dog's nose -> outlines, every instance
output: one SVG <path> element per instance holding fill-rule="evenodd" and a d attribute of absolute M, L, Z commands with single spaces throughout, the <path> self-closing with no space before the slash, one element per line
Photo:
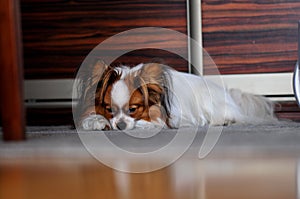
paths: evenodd
<path fill-rule="evenodd" d="M 119 130 L 124 130 L 125 129 L 127 125 L 124 121 L 121 121 L 116 124 L 116 125 Z"/>

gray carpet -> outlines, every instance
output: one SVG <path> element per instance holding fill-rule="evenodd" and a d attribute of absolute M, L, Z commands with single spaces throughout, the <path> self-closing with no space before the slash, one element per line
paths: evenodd
<path fill-rule="evenodd" d="M 260 156 L 261 155 L 287 156 L 300 157 L 300 123 L 288 122 L 280 122 L 275 124 L 243 125 L 233 125 L 224 127 L 216 145 L 210 154 L 211 157 L 217 156 L 228 157 L 247 157 L 250 155 Z M 28 158 L 35 157 L 53 157 L 57 158 L 62 157 L 74 158 L 83 157 L 91 157 L 81 140 L 76 130 L 68 126 L 44 126 L 40 127 L 27 127 L 26 141 L 16 142 L 8 142 L 0 141 L 0 159 Z M 147 139 L 135 138 L 118 131 L 109 131 L 104 134 L 118 146 L 123 147 L 127 150 L 134 150 L 147 151 L 149 148 L 162 147 L 170 142 L 174 137 L 178 133 L 188 133 L 195 130 L 187 128 L 183 132 L 179 132 L 174 129 L 170 129 L 164 130 L 157 135 Z M 208 127 L 202 127 L 197 130 L 196 136 L 187 154 L 193 155 L 197 154 L 205 137 Z M 103 134 L 103 132 L 97 132 L 96 134 Z M 94 132 L 86 132 L 89 133 L 96 133 Z"/>

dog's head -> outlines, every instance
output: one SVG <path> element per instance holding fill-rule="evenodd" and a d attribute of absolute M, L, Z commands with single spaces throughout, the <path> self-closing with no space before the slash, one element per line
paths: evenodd
<path fill-rule="evenodd" d="M 127 130 L 135 128 L 136 121 L 142 120 L 150 122 L 163 121 L 168 125 L 169 115 L 169 80 L 165 66 L 158 64 L 150 63 L 152 64 L 141 64 L 131 69 L 127 67 L 115 67 L 115 68 L 102 64 L 100 69 L 99 61 L 94 69 L 94 74 L 99 74 L 99 70 L 101 70 L 101 77 L 97 84 L 96 93 L 94 101 L 96 114 L 99 114 L 103 116 L 109 121 L 113 129 Z"/>

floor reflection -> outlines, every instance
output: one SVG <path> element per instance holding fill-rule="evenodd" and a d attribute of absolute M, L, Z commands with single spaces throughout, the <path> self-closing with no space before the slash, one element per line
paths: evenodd
<path fill-rule="evenodd" d="M 151 198 L 200 199 L 211 199 L 220 198 L 227 199 L 241 198 L 245 199 L 249 198 L 262 199 L 270 198 L 274 199 L 291 198 L 297 198 L 297 175 L 299 181 L 299 173 L 297 174 L 298 161 L 292 158 L 274 158 L 240 159 L 209 158 L 201 160 L 198 159 L 182 158 L 170 166 L 153 172 L 140 174 L 133 174 L 125 173 L 113 170 L 101 164 L 94 159 L 86 160 L 62 160 L 58 159 L 44 160 L 40 159 L 26 160 L 5 160 L 0 162 L 0 199 L 47 198 L 103 198 L 107 199 L 114 198 L 130 199 L 145 198 Z"/>

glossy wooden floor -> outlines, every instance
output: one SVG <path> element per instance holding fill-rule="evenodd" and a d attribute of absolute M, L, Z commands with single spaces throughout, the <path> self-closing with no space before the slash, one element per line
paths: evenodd
<path fill-rule="evenodd" d="M 200 160 L 187 158 L 183 158 L 166 168 L 153 172 L 141 174 L 131 174 L 119 172 L 111 169 L 101 164 L 97 161 L 93 159 L 45 159 L 41 158 L 18 160 L 5 160 L 0 162 L 0 199 L 31 199 L 70 198 L 74 199 L 85 198 L 103 198 L 108 199 L 112 198 L 133 199 L 143 198 L 144 199 L 169 199 L 173 198 L 177 199 L 214 199 L 218 198 L 227 199 L 246 199 L 251 198 L 260 199 L 284 199 L 297 198 L 297 161 L 293 158 L 263 158 L 251 159 L 211 158 Z"/>
<path fill-rule="evenodd" d="M 58 199 L 62 198 L 81 199 L 181 199 L 299 199 L 300 175 L 300 123 L 283 122 L 269 125 L 236 125 L 224 127 L 218 141 L 209 154 L 202 159 L 198 158 L 199 152 L 205 139 L 206 128 L 199 128 L 197 134 L 188 150 L 179 159 L 169 166 L 152 172 L 136 174 L 116 171 L 104 165 L 94 158 L 88 151 L 92 145 L 86 148 L 76 131 L 65 127 L 33 127 L 28 129 L 27 140 L 23 142 L 4 142 L 0 140 L 0 199 Z M 106 134 L 116 145 L 110 148 L 95 140 L 98 145 L 96 148 L 105 154 L 115 167 L 123 169 L 150 168 L 155 164 L 163 162 L 177 151 L 184 144 L 183 140 L 177 143 L 174 151 L 160 157 L 156 156 L 137 162 L 133 162 L 112 150 L 116 146 L 125 147 L 124 143 L 130 148 L 123 148 L 130 151 L 134 149 L 138 152 L 149 150 L 149 146 L 163 146 L 169 137 L 173 138 L 174 134 L 189 136 L 192 129 L 183 129 L 185 131 L 165 130 L 160 134 L 146 140 L 129 138 L 117 131 L 107 132 Z M 97 132 L 83 135 L 102 135 Z"/>

